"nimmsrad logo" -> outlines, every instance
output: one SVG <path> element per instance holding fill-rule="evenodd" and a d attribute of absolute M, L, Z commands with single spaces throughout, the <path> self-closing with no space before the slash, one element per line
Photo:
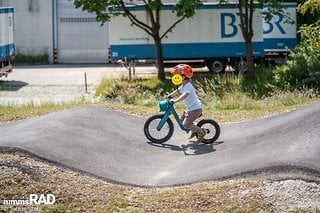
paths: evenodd
<path fill-rule="evenodd" d="M 36 205 L 54 205 L 56 200 L 54 195 L 52 194 L 30 194 L 29 197 L 30 198 L 25 200 L 9 199 L 3 200 L 3 205 L 6 206 L 17 206 Z"/>

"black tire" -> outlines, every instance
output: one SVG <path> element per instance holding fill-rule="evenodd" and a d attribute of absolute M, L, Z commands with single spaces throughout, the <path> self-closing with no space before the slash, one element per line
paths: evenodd
<path fill-rule="evenodd" d="M 248 66 L 246 62 L 247 61 L 241 61 L 238 63 L 238 67 L 239 73 L 246 73 L 248 68 Z"/>
<path fill-rule="evenodd" d="M 210 72 L 216 73 L 220 73 L 224 72 L 224 71 L 226 67 L 226 60 L 223 58 L 210 58 L 206 63 L 207 66 Z"/>
<path fill-rule="evenodd" d="M 215 121 L 211 119 L 202 119 L 204 120 L 200 120 L 197 125 L 198 126 L 207 130 L 208 132 L 206 136 L 204 138 L 202 142 L 208 144 L 208 143 L 212 143 L 216 141 L 219 138 L 220 134 L 220 128 L 219 124 Z"/>
<path fill-rule="evenodd" d="M 169 117 L 166 122 L 160 131 L 156 129 L 163 116 L 163 114 L 157 114 L 159 115 L 154 115 L 147 119 L 144 126 L 144 133 L 148 140 L 149 139 L 151 142 L 156 143 L 163 143 L 169 140 L 172 136 L 174 131 L 174 127 L 173 123 Z"/>

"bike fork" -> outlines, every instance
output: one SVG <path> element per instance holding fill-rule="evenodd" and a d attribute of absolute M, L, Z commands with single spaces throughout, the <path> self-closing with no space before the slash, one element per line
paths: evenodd
<path fill-rule="evenodd" d="M 166 112 L 163 116 L 159 123 L 157 127 L 157 130 L 160 131 L 166 122 L 169 117 L 170 113 L 171 112 Z"/>

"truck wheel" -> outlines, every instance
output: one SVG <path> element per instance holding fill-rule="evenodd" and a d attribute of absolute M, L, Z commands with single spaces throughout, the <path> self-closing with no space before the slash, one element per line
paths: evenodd
<path fill-rule="evenodd" d="M 238 65 L 239 73 L 245 73 L 247 71 L 248 67 L 246 62 L 244 61 L 240 61 Z"/>
<path fill-rule="evenodd" d="M 207 61 L 207 66 L 210 72 L 219 73 L 223 72 L 225 70 L 226 64 L 226 60 L 222 58 L 212 58 Z"/>

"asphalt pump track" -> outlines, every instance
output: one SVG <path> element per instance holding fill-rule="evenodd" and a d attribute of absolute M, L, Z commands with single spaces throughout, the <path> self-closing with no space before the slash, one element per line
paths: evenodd
<path fill-rule="evenodd" d="M 237 123 L 221 124 L 221 136 L 218 141 L 212 144 L 196 144 L 188 142 L 187 137 L 176 125 L 174 135 L 168 142 L 161 144 L 153 144 L 146 139 L 143 133 L 143 125 L 147 118 L 128 114 L 100 107 L 82 107 L 62 111 L 21 121 L 0 124 L 0 150 L 25 152 L 44 160 L 110 181 L 125 184 L 145 186 L 170 186 L 212 180 L 218 180 L 243 177 L 254 178 L 258 177 L 284 179 L 305 179 L 320 182 L 320 102 L 290 112 L 266 118 Z"/>

